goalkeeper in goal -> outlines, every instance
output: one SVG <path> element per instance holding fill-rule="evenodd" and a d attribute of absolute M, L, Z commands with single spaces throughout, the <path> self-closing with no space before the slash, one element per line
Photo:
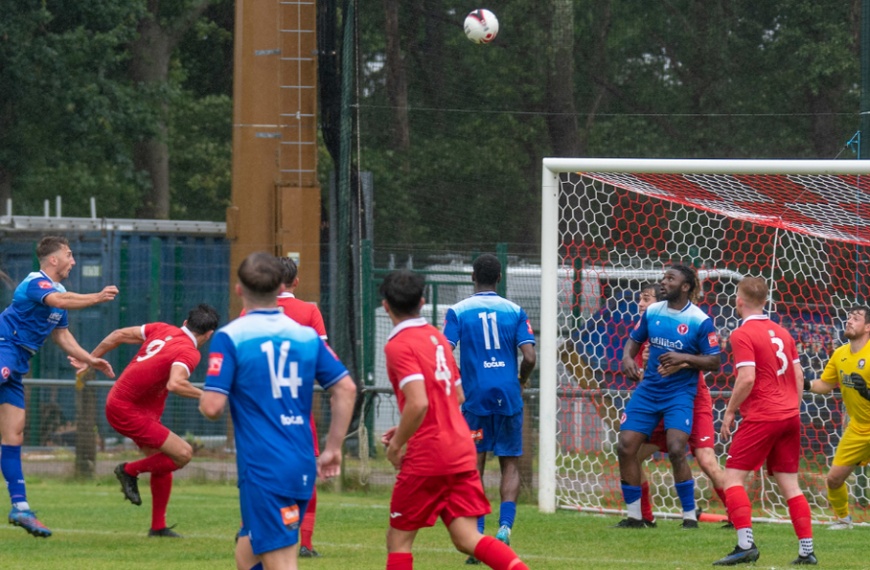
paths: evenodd
<path fill-rule="evenodd" d="M 804 390 L 819 394 L 827 394 L 839 386 L 849 420 L 838 445 L 826 480 L 828 499 L 837 519 L 829 526 L 828 530 L 847 530 L 852 528 L 852 519 L 849 508 L 848 489 L 844 482 L 857 466 L 870 463 L 870 390 L 868 386 L 870 380 L 870 305 L 855 305 L 849 312 L 843 335 L 849 342 L 833 351 L 820 379 L 812 381 L 804 380 Z"/>

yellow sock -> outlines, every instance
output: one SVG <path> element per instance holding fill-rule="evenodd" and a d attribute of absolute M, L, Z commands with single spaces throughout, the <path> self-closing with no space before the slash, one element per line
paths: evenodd
<path fill-rule="evenodd" d="M 828 486 L 827 493 L 830 504 L 834 512 L 838 518 L 845 518 L 849 516 L 848 493 L 847 485 L 844 483 L 839 488 L 833 489 Z"/>

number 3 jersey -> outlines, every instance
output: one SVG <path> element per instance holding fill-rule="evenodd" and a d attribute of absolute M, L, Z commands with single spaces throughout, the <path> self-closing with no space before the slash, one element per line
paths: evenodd
<path fill-rule="evenodd" d="M 460 411 L 456 391 L 456 385 L 460 377 L 450 346 L 444 336 L 421 317 L 400 322 L 392 331 L 385 347 L 386 363 L 389 379 L 396 394 L 400 412 L 404 410 L 405 402 L 403 387 L 412 382 L 424 382 L 428 405 L 426 414 L 421 424 L 409 440 L 401 469 L 403 473 L 426 476 L 458 473 L 476 470 L 476 449 L 471 439 L 468 426 Z"/>
<path fill-rule="evenodd" d="M 204 390 L 218 392 L 228 396 L 231 415 L 234 424 L 239 480 L 248 480 L 274 492 L 300 499 L 309 499 L 315 482 L 316 468 L 310 419 L 314 381 L 326 390 L 349 373 L 346 368 L 312 328 L 303 326 L 286 316 L 280 308 L 253 310 L 218 330 L 211 341 L 207 374 Z"/>
<path fill-rule="evenodd" d="M 182 328 L 159 322 L 142 325 L 141 333 L 144 340 L 135 356 L 112 387 L 107 399 L 107 406 L 117 401 L 134 405 L 145 411 L 153 411 L 158 417 L 163 411 L 168 393 L 167 384 L 172 366 L 177 364 L 185 367 L 191 374 L 201 359 L 194 336 L 186 327 Z"/>
<path fill-rule="evenodd" d="M 457 304 L 446 312 L 444 334 L 452 346 L 460 345 L 460 364 L 466 401 L 463 405 L 463 409 L 476 415 L 515 415 L 523 410 L 522 392 L 518 379 L 517 349 L 523 344 L 535 342 L 534 335 L 526 313 L 520 306 L 490 291 L 477 293 Z"/>
<path fill-rule="evenodd" d="M 799 414 L 801 394 L 798 390 L 795 372 L 795 367 L 800 365 L 795 342 L 787 331 L 764 315 L 755 315 L 746 318 L 743 322 L 732 334 L 730 340 L 735 370 L 747 366 L 755 366 L 755 380 L 752 391 L 740 406 L 741 417 L 753 421 L 777 421 L 793 417 Z"/>

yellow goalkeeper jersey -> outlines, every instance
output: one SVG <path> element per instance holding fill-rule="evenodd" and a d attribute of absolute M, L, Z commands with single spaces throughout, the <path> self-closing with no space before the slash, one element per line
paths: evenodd
<path fill-rule="evenodd" d="M 854 388 L 850 376 L 854 373 L 859 374 L 864 380 L 868 387 L 870 387 L 870 341 L 859 352 L 852 353 L 850 342 L 836 349 L 830 358 L 820 379 L 829 384 L 840 386 L 843 401 L 853 429 L 865 433 L 870 433 L 870 402 L 859 394 Z"/>

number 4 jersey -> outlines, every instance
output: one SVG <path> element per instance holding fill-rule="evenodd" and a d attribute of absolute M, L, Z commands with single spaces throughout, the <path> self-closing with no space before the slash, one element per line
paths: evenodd
<path fill-rule="evenodd" d="M 217 392 L 227 395 L 234 425 L 239 479 L 250 481 L 274 492 L 300 499 L 308 499 L 315 484 L 316 467 L 310 422 L 314 381 L 327 389 L 347 375 L 347 370 L 314 329 L 300 325 L 285 315 L 280 308 L 251 311 L 218 330 L 211 341 L 207 375 L 204 390 Z"/>
<path fill-rule="evenodd" d="M 443 475 L 476 470 L 476 450 L 469 433 L 469 428 L 460 411 L 455 387 L 460 377 L 450 346 L 442 334 L 421 317 L 400 322 L 392 331 L 385 347 L 386 362 L 389 379 L 396 394 L 400 411 L 404 410 L 405 400 L 402 388 L 412 382 L 424 382 L 428 404 L 427 412 L 421 424 L 408 442 L 401 469 L 403 473 L 422 476 Z"/>
<path fill-rule="evenodd" d="M 730 339 L 735 369 L 747 366 L 755 366 L 755 381 L 752 391 L 740 406 L 741 417 L 753 421 L 777 421 L 798 415 L 801 396 L 796 383 L 795 367 L 800 365 L 794 339 L 786 330 L 763 315 L 755 315 L 746 318 L 743 322 L 732 334 Z"/>

